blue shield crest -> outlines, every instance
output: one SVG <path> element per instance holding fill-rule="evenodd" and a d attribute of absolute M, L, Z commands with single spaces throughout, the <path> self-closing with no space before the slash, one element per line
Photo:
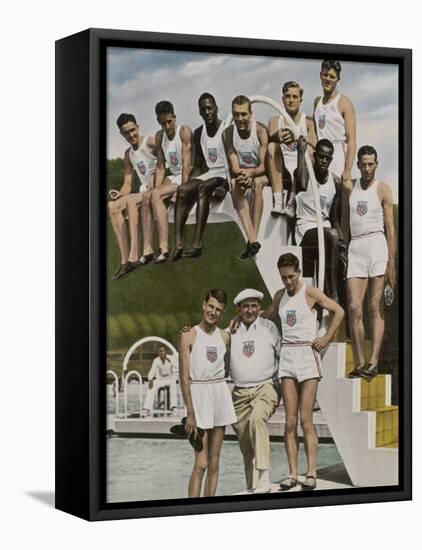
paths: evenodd
<path fill-rule="evenodd" d="M 206 357 L 209 362 L 214 363 L 217 359 L 217 347 L 211 347 L 207 346 L 206 351 Z"/>
<path fill-rule="evenodd" d="M 177 166 L 179 162 L 177 156 L 177 152 L 169 152 L 170 162 L 172 166 Z"/>
<path fill-rule="evenodd" d="M 252 153 L 253 152 L 239 152 L 241 159 L 245 165 L 246 164 L 250 165 L 254 164 L 254 157 Z"/>
<path fill-rule="evenodd" d="M 323 195 L 320 195 L 320 206 L 322 211 L 327 205 L 328 203 L 327 197 Z"/>
<path fill-rule="evenodd" d="M 218 156 L 217 152 L 217 148 L 208 148 L 208 157 L 211 162 L 214 163 L 216 162 Z"/>
<path fill-rule="evenodd" d="M 326 115 L 324 114 L 319 116 L 318 125 L 320 129 L 323 129 L 325 127 L 326 119 Z"/>
<path fill-rule="evenodd" d="M 248 341 L 244 341 L 243 344 L 243 355 L 249 358 L 250 357 L 254 354 L 255 350 L 255 342 L 254 340 L 250 340 Z"/>
<path fill-rule="evenodd" d="M 286 315 L 286 322 L 288 326 L 292 327 L 295 325 L 297 321 L 296 310 L 287 310 Z"/>
<path fill-rule="evenodd" d="M 138 169 L 141 175 L 142 173 L 143 177 L 146 173 L 146 166 L 144 162 L 143 161 L 139 161 L 137 164 Z"/>
<path fill-rule="evenodd" d="M 357 201 L 356 212 L 359 216 L 365 216 L 368 210 L 368 202 L 366 201 Z"/>

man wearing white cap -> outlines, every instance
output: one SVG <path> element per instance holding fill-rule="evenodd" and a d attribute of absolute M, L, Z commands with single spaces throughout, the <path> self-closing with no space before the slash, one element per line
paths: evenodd
<path fill-rule="evenodd" d="M 244 461 L 247 488 L 255 493 L 265 493 L 270 491 L 271 487 L 269 476 L 270 452 L 270 443 L 268 421 L 277 408 L 279 401 L 279 393 L 276 388 L 280 347 L 280 336 L 276 325 L 271 321 L 258 316 L 263 294 L 255 289 L 245 289 L 236 296 L 233 303 L 237 306 L 240 322 L 239 326 L 231 339 L 230 362 L 231 378 L 235 385 L 232 395 L 237 421 L 233 426 L 237 434 Z"/>

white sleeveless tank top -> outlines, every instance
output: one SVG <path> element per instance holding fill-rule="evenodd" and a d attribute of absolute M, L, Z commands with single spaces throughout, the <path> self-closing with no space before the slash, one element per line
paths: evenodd
<path fill-rule="evenodd" d="M 312 183 L 308 182 L 307 190 L 301 192 L 296 195 L 296 215 L 299 221 L 303 221 L 316 222 L 316 215 L 315 204 L 311 184 Z M 336 194 L 336 188 L 332 174 L 330 171 L 326 183 L 320 185 L 317 181 L 320 198 L 320 202 L 322 218 L 323 221 L 328 221 L 331 207 L 334 197 Z"/>
<path fill-rule="evenodd" d="M 282 343 L 298 343 L 311 342 L 317 337 L 317 312 L 310 309 L 306 301 L 306 286 L 303 282 L 301 287 L 295 295 L 291 296 L 285 291 L 279 306 L 279 315 L 281 320 L 282 334 Z"/>
<path fill-rule="evenodd" d="M 226 165 L 224 143 L 223 145 L 222 134 L 225 128 L 225 123 L 222 121 L 216 133 L 212 138 L 207 133 L 205 123 L 202 128 L 200 142 L 204 157 L 208 168 L 215 177 L 226 177 Z"/>
<path fill-rule="evenodd" d="M 180 126 L 177 126 L 174 138 L 170 141 L 167 136 L 163 130 L 162 147 L 167 165 L 171 172 L 174 176 L 178 176 L 182 174 L 182 159 L 183 161 L 182 152 L 182 143 L 180 135 Z"/>
<path fill-rule="evenodd" d="M 286 144 L 282 143 L 280 144 L 284 159 L 285 163 L 289 169 L 290 166 L 294 166 L 294 170 L 297 166 L 297 141 L 292 142 L 294 143 Z M 303 113 L 301 113 L 301 117 L 299 123 L 294 125 L 298 131 L 299 135 L 306 137 L 308 133 L 307 128 L 306 119 L 306 115 Z M 285 118 L 280 114 L 278 121 L 278 130 L 286 127 L 290 128 L 290 126 L 285 122 Z"/>
<path fill-rule="evenodd" d="M 350 211 L 350 227 L 352 238 L 373 233 L 384 232 L 384 218 L 383 209 L 377 193 L 379 182 L 377 179 L 365 190 L 361 188 L 360 180 L 356 180 L 352 192 L 349 199 Z"/>
<path fill-rule="evenodd" d="M 256 122 L 252 121 L 251 133 L 248 139 L 243 139 L 240 137 L 235 124 L 233 126 L 233 146 L 237 153 L 239 160 L 239 164 L 241 168 L 254 168 L 258 166 L 259 162 L 259 158 L 258 156 L 260 144 L 257 134 L 256 126 Z"/>
<path fill-rule="evenodd" d="M 225 377 L 225 365 L 224 358 L 226 351 L 226 347 L 220 332 L 220 329 L 216 328 L 212 334 L 207 334 L 198 325 L 194 327 L 196 334 L 196 338 L 190 354 L 190 379 L 194 381 L 202 380 L 203 381 Z"/>
<path fill-rule="evenodd" d="M 316 107 L 314 114 L 318 137 L 318 140 L 325 138 L 329 140 L 334 144 L 340 142 L 344 143 L 346 141 L 345 124 L 344 120 L 338 109 L 338 104 L 342 94 L 338 94 L 333 100 L 323 105 L 323 97 L 321 97 Z"/>
<path fill-rule="evenodd" d="M 150 149 L 147 145 L 147 138 L 145 137 L 137 150 L 135 150 L 131 147 L 129 151 L 129 158 L 132 165 L 138 176 L 141 183 L 139 191 L 146 191 L 150 186 L 151 179 L 155 172 L 157 161 L 156 157 L 152 153 Z"/>

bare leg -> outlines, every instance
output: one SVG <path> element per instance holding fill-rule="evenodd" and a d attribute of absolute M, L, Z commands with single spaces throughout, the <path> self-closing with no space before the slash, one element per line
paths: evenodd
<path fill-rule="evenodd" d="M 351 335 L 353 351 L 355 366 L 360 367 L 365 366 L 364 343 L 365 332 L 363 322 L 363 303 L 368 284 L 368 278 L 349 278 L 347 281 L 347 296 L 348 302 L 350 331 Z"/>
<path fill-rule="evenodd" d="M 327 272 L 325 277 L 326 291 L 327 295 L 336 302 L 338 302 L 338 291 L 337 287 L 338 269 L 338 248 L 339 238 L 337 230 L 333 228 L 324 228 L 324 234 L 326 251 L 327 255 L 326 262 Z"/>
<path fill-rule="evenodd" d="M 297 469 L 298 445 L 299 445 L 298 439 L 297 428 L 298 415 L 299 393 L 298 384 L 295 379 L 287 378 L 282 378 L 281 381 L 282 394 L 286 417 L 285 422 L 284 442 L 289 465 L 289 475 L 296 479 L 298 474 Z"/>
<path fill-rule="evenodd" d="M 201 181 L 198 187 L 196 219 L 196 224 L 195 237 L 193 245 L 194 248 L 202 248 L 203 242 L 203 236 L 206 224 L 208 219 L 212 195 L 215 189 L 225 183 L 224 178 L 212 178 L 212 179 Z"/>
<path fill-rule="evenodd" d="M 279 144 L 273 142 L 269 142 L 268 147 L 266 161 L 267 172 L 268 176 L 272 189 L 273 193 L 282 193 L 283 189 L 283 181 L 282 177 L 283 171 L 283 165 L 284 165 L 282 152 Z"/>
<path fill-rule="evenodd" d="M 129 260 L 131 262 L 137 262 L 139 259 L 139 242 L 140 240 L 139 227 L 140 209 L 143 199 L 143 193 L 134 193 L 127 196 L 127 207 L 129 222 L 130 245 Z"/>
<path fill-rule="evenodd" d="M 182 248 L 183 244 L 183 231 L 190 211 L 195 202 L 197 195 L 197 190 L 200 180 L 193 180 L 178 187 L 175 208 L 175 249 Z"/>
<path fill-rule="evenodd" d="M 153 226 L 153 219 L 151 201 L 151 192 L 149 191 L 144 194 L 141 207 L 141 221 L 143 237 L 143 255 L 147 255 L 152 254 Z"/>
<path fill-rule="evenodd" d="M 232 195 L 233 201 L 234 206 L 238 213 L 243 227 L 247 236 L 248 241 L 252 243 L 257 241 L 257 236 L 251 217 L 250 212 L 250 208 L 245 196 L 245 191 L 233 181 L 232 185 L 234 190 Z"/>
<path fill-rule="evenodd" d="M 318 379 L 311 379 L 305 381 L 300 384 L 299 393 L 300 420 L 304 438 L 304 443 L 308 464 L 308 468 L 307 475 L 316 477 L 316 463 L 318 447 L 318 436 L 313 421 L 313 412 L 318 384 Z"/>
<path fill-rule="evenodd" d="M 263 210 L 263 189 L 268 183 L 268 179 L 265 175 L 260 177 L 254 178 L 252 190 L 253 190 L 252 201 L 251 208 L 253 216 L 253 224 L 257 235 L 258 234 Z"/>
<path fill-rule="evenodd" d="M 202 482 L 203 478 L 208 466 L 208 432 L 206 431 L 203 437 L 203 448 L 201 452 L 195 452 L 195 460 L 194 465 L 189 482 L 188 491 L 188 497 L 200 497 L 201 495 Z"/>
<path fill-rule="evenodd" d="M 208 465 L 204 491 L 204 496 L 215 496 L 218 480 L 220 455 L 225 431 L 225 426 L 222 427 L 215 427 L 211 430 L 208 431 Z"/>
<path fill-rule="evenodd" d="M 115 234 L 119 249 L 121 258 L 121 264 L 123 265 L 128 262 L 128 251 L 129 245 L 124 212 L 126 208 L 126 201 L 127 197 L 123 196 L 115 201 L 110 201 L 108 204 L 110 220 Z"/>
<path fill-rule="evenodd" d="M 369 287 L 369 301 L 368 306 L 371 325 L 371 337 L 372 341 L 371 348 L 371 357 L 369 362 L 374 365 L 378 365 L 380 350 L 382 345 L 384 334 L 384 306 L 383 302 L 384 276 L 370 278 Z"/>
<path fill-rule="evenodd" d="M 161 186 L 152 190 L 152 206 L 154 214 L 156 218 L 158 231 L 159 245 L 162 253 L 168 253 L 168 224 L 167 209 L 164 203 L 164 199 L 171 197 L 176 191 L 178 186 L 174 183 L 170 183 L 169 180 L 165 180 Z"/>

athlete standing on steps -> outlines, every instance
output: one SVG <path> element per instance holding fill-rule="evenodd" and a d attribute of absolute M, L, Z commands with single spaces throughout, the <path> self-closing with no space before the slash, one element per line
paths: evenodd
<path fill-rule="evenodd" d="M 392 191 L 389 185 L 376 179 L 376 171 L 378 167 L 377 151 L 371 146 L 362 146 L 358 152 L 358 167 L 362 176 L 348 188 L 351 238 L 348 253 L 347 292 L 351 335 L 355 366 L 349 377 L 363 376 L 372 377 L 378 373 L 379 356 L 384 334 L 383 294 L 385 278 L 394 290 L 396 282 L 395 258 L 396 254 L 396 239 L 394 223 Z M 369 288 L 368 310 L 369 309 L 371 332 L 371 355 L 367 365 L 365 361 L 364 348 L 365 329 L 363 323 L 363 301 Z"/>
<path fill-rule="evenodd" d="M 286 416 L 284 440 L 289 466 L 289 476 L 281 481 L 280 487 L 285 490 L 295 487 L 298 482 L 297 460 L 298 456 L 298 441 L 297 426 L 299 417 L 303 433 L 305 449 L 308 465 L 306 480 L 302 484 L 303 490 L 312 490 L 316 488 L 316 475 L 318 438 L 313 421 L 313 412 L 319 380 L 322 377 L 320 351 L 324 349 L 333 337 L 343 318 L 344 312 L 340 306 L 317 288 L 306 286 L 300 279 L 299 259 L 291 253 L 280 255 L 277 266 L 285 288 L 276 292 L 271 306 L 261 315 L 274 321 L 278 314 L 281 320 L 282 338 L 279 373 Z M 331 314 L 326 334 L 322 337 L 317 337 L 317 306 L 324 308 Z"/>

